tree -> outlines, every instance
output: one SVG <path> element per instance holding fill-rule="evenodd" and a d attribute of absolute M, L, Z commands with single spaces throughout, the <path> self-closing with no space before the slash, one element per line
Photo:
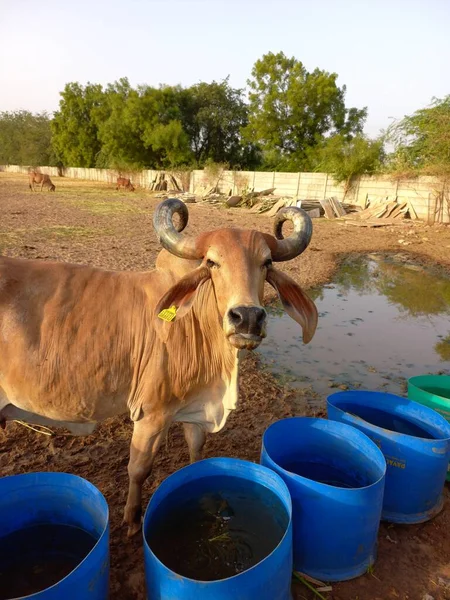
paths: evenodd
<path fill-rule="evenodd" d="M 50 120 L 46 112 L 33 114 L 28 111 L 21 110 L 13 112 L 0 112 L 0 164 L 16 164 L 33 166 L 54 164 L 54 158 L 52 154 Z"/>
<path fill-rule="evenodd" d="M 82 167 L 94 167 L 101 148 L 101 144 L 98 138 L 98 129 L 97 122 L 94 117 L 106 99 L 101 85 L 89 83 L 84 87 L 77 83 L 70 83 L 65 86 L 60 99 L 59 111 L 55 112 L 51 126 L 52 132 L 52 143 L 58 162 L 65 166 Z"/>
<path fill-rule="evenodd" d="M 242 140 L 242 130 L 248 123 L 248 109 L 243 96 L 243 90 L 232 88 L 229 84 L 228 78 L 221 82 L 203 83 L 197 84 L 185 90 L 181 97 L 182 120 L 184 129 L 188 135 L 195 162 L 198 167 L 202 166 L 208 161 L 219 163 L 228 163 L 233 167 L 239 166 L 243 168 L 256 162 L 256 151 L 252 145 Z"/>
<path fill-rule="evenodd" d="M 388 139 L 395 145 L 395 150 L 390 157 L 390 168 L 394 171 L 404 171 L 419 174 L 440 176 L 448 179 L 450 175 L 450 94 L 443 99 L 434 99 L 429 107 L 416 111 L 413 115 L 407 116 L 402 120 L 393 124 L 388 131 Z"/>
<path fill-rule="evenodd" d="M 246 139 L 261 146 L 266 164 L 273 167 L 278 163 L 279 168 L 290 170 L 299 170 L 304 167 L 307 151 L 321 142 L 324 137 L 339 133 L 349 140 L 355 135 L 361 133 L 368 109 L 346 108 L 345 103 L 346 86 L 339 88 L 336 83 L 337 74 L 315 69 L 312 73 L 308 72 L 302 63 L 293 57 L 289 58 L 281 52 L 277 54 L 268 53 L 255 63 L 248 85 L 250 89 L 249 98 L 249 123 L 245 130 Z"/>
<path fill-rule="evenodd" d="M 308 166 L 311 170 L 331 173 L 337 183 L 345 183 L 345 191 L 349 190 L 355 177 L 366 174 L 370 175 L 380 170 L 384 160 L 384 146 L 383 139 L 371 140 L 360 134 L 349 140 L 344 134 L 337 134 L 329 138 L 326 138 L 321 144 L 313 148 L 307 155 Z"/>
<path fill-rule="evenodd" d="M 127 79 L 123 78 L 112 84 L 108 84 L 103 92 L 103 100 L 91 111 L 91 117 L 95 124 L 100 149 L 95 158 L 95 166 L 99 168 L 117 168 L 120 172 L 122 169 L 143 168 L 146 164 L 146 158 L 143 145 L 138 131 L 134 130 L 127 121 L 128 112 L 127 108 L 138 95 L 137 91 L 132 89 Z"/>
<path fill-rule="evenodd" d="M 142 139 L 147 149 L 153 153 L 155 167 L 160 168 L 173 168 L 181 165 L 192 164 L 193 156 L 190 144 L 189 136 L 183 126 L 183 101 L 186 91 L 180 86 L 160 86 L 159 89 L 145 87 L 143 97 L 152 108 L 145 116 L 142 129 Z M 150 113 L 151 117 L 147 118 Z"/>
<path fill-rule="evenodd" d="M 143 86 L 133 89 L 126 78 L 109 85 L 104 92 L 105 98 L 104 104 L 96 109 L 93 114 L 98 130 L 98 138 L 101 144 L 101 149 L 96 161 L 97 167 L 128 168 L 170 168 L 193 161 L 188 137 L 182 126 L 181 120 L 180 97 L 183 91 L 180 87 L 162 86 L 158 88 Z"/>

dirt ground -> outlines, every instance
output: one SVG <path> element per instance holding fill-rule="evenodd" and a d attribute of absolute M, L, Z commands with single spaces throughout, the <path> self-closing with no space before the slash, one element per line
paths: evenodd
<path fill-rule="evenodd" d="M 30 193 L 26 176 L 0 173 L 0 253 L 13 256 L 84 263 L 117 270 L 150 270 L 160 248 L 152 227 L 152 210 L 160 200 L 140 189 L 133 193 L 116 191 L 106 184 L 54 178 L 56 193 Z M 35 471 L 65 471 L 85 477 L 100 489 L 108 501 L 111 515 L 111 600 L 144 600 L 145 594 L 142 542 L 140 535 L 129 541 L 121 522 L 127 491 L 127 464 L 132 422 L 123 416 L 101 424 L 93 435 L 85 438 L 62 437 L 50 438 L 25 429 L 16 423 L 8 424 L 6 431 L 0 430 L 0 476 Z M 408 527 L 380 525 L 378 559 L 372 571 L 353 581 L 333 585 L 333 592 L 322 594 L 330 600 L 431 600 L 450 599 L 450 490 L 447 484 L 444 511 L 432 521 L 422 525 Z M 295 261 L 279 265 L 306 288 L 329 281 L 342 258 L 350 254 L 380 251 L 408 253 L 421 262 L 439 262 L 450 274 L 450 228 L 446 226 L 428 226 L 410 222 L 394 227 L 374 229 L 354 227 L 321 219 L 315 222 L 314 236 L 308 250 Z M 204 457 L 227 456 L 258 462 L 262 433 L 270 423 L 286 416 L 311 413 L 307 398 L 302 398 L 287 388 L 281 388 L 270 374 L 260 369 L 256 355 L 250 355 L 243 365 L 239 408 L 231 415 L 224 430 L 208 438 Z M 187 231 L 192 234 L 224 226 L 240 226 L 271 232 L 271 221 L 262 215 L 252 215 L 240 209 L 228 210 L 203 204 L 189 205 L 190 221 Z M 144 489 L 145 506 L 157 485 L 172 472 L 188 463 L 187 449 L 180 428 L 174 426 L 168 446 L 160 451 L 151 477 Z M 295 585 L 295 599 L 316 598 L 305 586 Z M 273 298 L 268 287 L 267 299 Z"/>

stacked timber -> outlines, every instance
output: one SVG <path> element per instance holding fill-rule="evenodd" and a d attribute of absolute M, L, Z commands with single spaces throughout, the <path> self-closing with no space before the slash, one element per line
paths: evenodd
<path fill-rule="evenodd" d="M 363 227 L 378 227 L 398 224 L 408 217 L 414 220 L 418 219 L 415 209 L 409 201 L 399 201 L 396 199 L 390 202 L 377 201 L 360 212 L 353 218 L 345 220 L 346 224 Z"/>

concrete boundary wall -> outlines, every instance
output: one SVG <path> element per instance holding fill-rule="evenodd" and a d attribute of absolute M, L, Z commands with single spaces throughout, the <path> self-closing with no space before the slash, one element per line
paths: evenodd
<path fill-rule="evenodd" d="M 219 190 L 224 193 L 238 194 L 246 189 L 258 191 L 270 188 L 276 188 L 274 194 L 285 195 L 307 200 L 318 200 L 331 197 L 350 203 L 365 206 L 366 202 L 380 199 L 410 201 L 420 219 L 430 222 L 450 222 L 450 207 L 448 195 L 442 194 L 442 184 L 434 177 L 420 177 L 413 180 L 395 181 L 386 176 L 371 177 L 363 176 L 356 180 L 351 190 L 344 196 L 345 190 L 343 184 L 336 184 L 332 176 L 325 173 L 295 173 L 240 171 L 225 171 L 221 174 L 218 184 Z M 115 183 L 118 174 L 116 170 L 80 168 L 64 168 L 64 176 L 76 179 L 99 181 L 111 184 Z M 217 184 L 217 178 L 212 181 L 207 171 L 195 170 L 190 173 L 189 191 L 194 192 L 209 188 Z M 159 171 L 149 170 L 127 174 L 135 185 L 148 188 L 155 179 Z M 0 167 L 0 171 L 15 173 L 27 173 L 30 168 L 25 166 L 9 165 Z M 58 167 L 43 167 L 39 170 L 52 176 L 58 176 Z M 177 179 L 177 174 L 173 173 Z"/>

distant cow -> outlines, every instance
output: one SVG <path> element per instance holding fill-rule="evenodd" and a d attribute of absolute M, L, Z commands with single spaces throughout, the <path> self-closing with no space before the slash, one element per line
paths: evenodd
<path fill-rule="evenodd" d="M 30 190 L 35 191 L 34 184 L 41 184 L 40 192 L 42 192 L 44 186 L 50 190 L 48 191 L 55 192 L 55 186 L 48 175 L 35 172 L 29 172 L 29 186 Z"/>
<path fill-rule="evenodd" d="M 122 187 L 131 191 L 135 191 L 135 189 L 131 182 L 129 178 L 118 177 L 117 180 L 117 185 L 116 190 L 118 190 Z"/>

